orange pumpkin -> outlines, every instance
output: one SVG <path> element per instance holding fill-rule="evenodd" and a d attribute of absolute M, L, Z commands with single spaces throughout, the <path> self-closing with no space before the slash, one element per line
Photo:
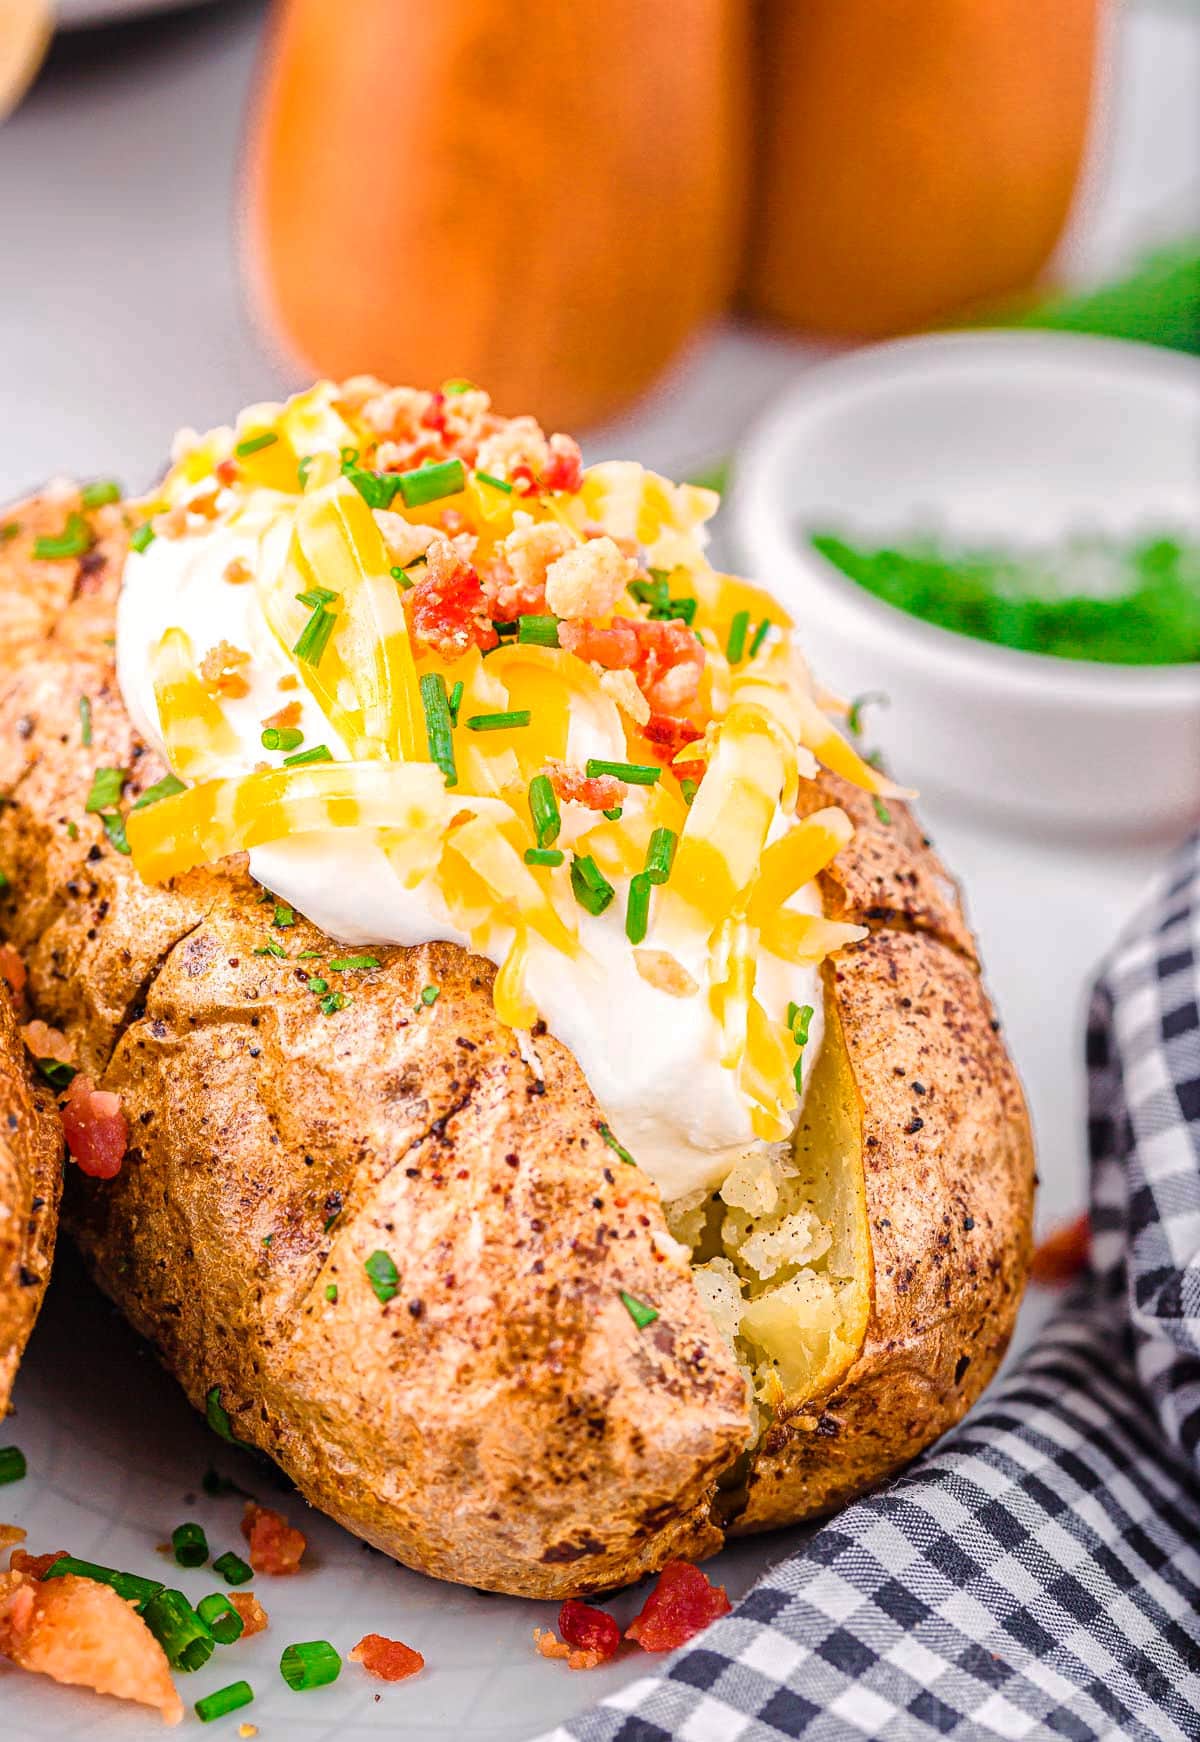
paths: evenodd
<path fill-rule="evenodd" d="M 745 290 L 753 310 L 806 330 L 845 336 L 878 337 L 933 322 L 977 300 L 1026 287 L 1048 259 L 1068 213 L 1085 139 L 1094 69 L 1099 0 L 760 0 L 758 11 L 761 100 L 755 192 Z"/>
<path fill-rule="evenodd" d="M 531 410 L 551 425 L 587 425 L 621 408 L 649 385 L 695 330 L 726 306 L 738 268 L 747 80 L 747 15 L 739 0 L 674 0 L 666 7 L 635 0 L 357 0 L 347 8 L 321 0 L 278 0 L 251 137 L 248 232 L 251 275 L 267 318 L 310 369 L 336 376 L 367 370 L 401 382 L 464 376 L 486 384 L 501 408 Z"/>

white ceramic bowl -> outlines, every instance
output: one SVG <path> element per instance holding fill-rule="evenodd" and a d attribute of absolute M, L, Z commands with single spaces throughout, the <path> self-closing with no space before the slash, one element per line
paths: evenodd
<path fill-rule="evenodd" d="M 810 531 L 846 528 L 869 537 L 929 528 L 954 540 L 1037 544 L 1080 529 L 1119 534 L 1181 524 L 1200 534 L 1200 364 L 1189 357 L 1140 345 L 1071 335 L 988 332 L 912 339 L 858 351 L 807 374 L 766 416 L 739 457 L 732 506 L 733 532 L 742 566 L 777 593 L 792 613 L 817 676 L 844 695 L 884 690 L 891 705 L 870 715 L 871 735 L 898 776 L 937 796 L 1036 828 L 1101 837 L 1170 834 L 1200 818 L 1200 666 L 1117 667 L 1012 651 L 934 627 L 873 597 L 819 556 L 806 542 Z"/>

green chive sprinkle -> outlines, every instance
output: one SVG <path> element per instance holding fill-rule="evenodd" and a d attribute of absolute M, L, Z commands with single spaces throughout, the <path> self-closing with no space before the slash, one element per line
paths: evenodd
<path fill-rule="evenodd" d="M 467 728 L 474 731 L 491 731 L 529 726 L 531 718 L 531 710 L 511 710 L 506 712 L 501 712 L 471 716 L 464 722 Z"/>
<path fill-rule="evenodd" d="M 521 615 L 518 620 L 518 643 L 526 645 L 541 645 L 555 648 L 559 645 L 559 619 L 552 615 Z"/>
<path fill-rule="evenodd" d="M 537 846 L 542 849 L 552 846 L 558 836 L 561 826 L 561 814 L 551 780 L 544 774 L 538 774 L 531 779 L 528 791 L 528 802 Z"/>
<path fill-rule="evenodd" d="M 732 617 L 727 644 L 726 655 L 730 664 L 736 664 L 743 658 L 750 619 L 749 610 L 740 610 Z"/>
<path fill-rule="evenodd" d="M 627 937 L 631 944 L 637 945 L 643 942 L 647 933 L 651 889 L 652 885 L 649 875 L 644 871 L 631 877 L 628 896 L 625 928 Z"/>
<path fill-rule="evenodd" d="M 196 1701 L 193 1709 L 202 1722 L 208 1722 L 228 1714 L 252 1702 L 255 1694 L 246 1680 L 239 1680 Z"/>
<path fill-rule="evenodd" d="M 652 786 L 660 780 L 662 769 L 657 766 L 636 764 L 590 758 L 585 763 L 585 773 L 588 778 L 611 776 L 628 784 L 643 786 Z"/>
<path fill-rule="evenodd" d="M 146 522 L 136 528 L 130 536 L 130 548 L 134 551 L 140 553 L 144 552 L 157 536 L 151 523 Z"/>
<path fill-rule="evenodd" d="M 889 809 L 878 795 L 874 795 L 872 800 L 875 813 L 879 821 L 885 825 L 890 825 L 893 819 Z"/>
<path fill-rule="evenodd" d="M 69 1576 L 83 1577 L 111 1587 L 124 1599 L 142 1605 L 165 1589 L 163 1582 L 65 1555 L 59 1557 L 42 1576 L 43 1580 Z"/>
<path fill-rule="evenodd" d="M 244 1629 L 244 1624 L 240 1615 L 224 1593 L 216 1592 L 200 1600 L 196 1607 L 197 1613 L 219 1644 L 230 1644 L 240 1637 Z"/>
<path fill-rule="evenodd" d="M 679 837 L 674 831 L 665 827 L 657 827 L 652 831 L 645 862 L 645 872 L 652 884 L 661 885 L 667 881 L 671 871 Z"/>
<path fill-rule="evenodd" d="M 545 848 L 533 847 L 525 850 L 524 861 L 527 865 L 555 867 L 561 865 L 564 861 L 565 856 L 562 850 L 555 848 Z"/>
<path fill-rule="evenodd" d="M 226 1551 L 213 1560 L 213 1570 L 229 1584 L 235 1586 L 249 1582 L 253 1576 L 253 1570 L 248 1564 L 232 1551 Z"/>
<path fill-rule="evenodd" d="M 332 753 L 326 745 L 320 744 L 284 757 L 283 762 L 283 767 L 294 767 L 333 761 Z"/>
<path fill-rule="evenodd" d="M 643 1303 L 624 1291 L 620 1291 L 620 1298 L 638 1329 L 645 1329 L 659 1317 L 658 1310 Z"/>
<path fill-rule="evenodd" d="M 402 566 L 393 566 L 389 571 L 392 578 L 400 583 L 404 590 L 411 590 L 415 583 Z"/>
<path fill-rule="evenodd" d="M 72 819 L 66 825 L 68 837 L 72 840 L 77 840 L 78 836 L 78 826 Z"/>
<path fill-rule="evenodd" d="M 292 650 L 295 656 L 306 663 L 318 666 L 330 639 L 336 623 L 336 616 L 323 605 L 317 605 Z"/>
<path fill-rule="evenodd" d="M 482 471 L 477 471 L 475 475 L 477 480 L 507 494 L 511 494 L 514 486 L 508 481 Z"/>
<path fill-rule="evenodd" d="M 794 1004 L 788 1004 L 789 1022 L 795 1044 L 802 1049 L 808 1043 L 810 1026 L 814 1013 L 814 1008 L 811 1004 L 798 1007 Z"/>
<path fill-rule="evenodd" d="M 24 1453 L 16 1446 L 0 1448 L 0 1485 L 7 1485 L 24 1478 L 27 1473 L 27 1463 Z"/>
<path fill-rule="evenodd" d="M 81 725 L 81 742 L 85 747 L 91 745 L 93 737 L 92 710 L 90 698 L 86 695 L 81 695 L 79 699 L 79 709 Z"/>
<path fill-rule="evenodd" d="M 180 1566 L 193 1567 L 202 1565 L 208 1558 L 208 1546 L 205 1534 L 199 1523 L 188 1521 L 173 1529 L 171 1541 L 175 1559 Z"/>
<path fill-rule="evenodd" d="M 17 537 L 21 530 L 19 522 L 13 521 L 0 526 L 0 545 L 4 544 Z"/>
<path fill-rule="evenodd" d="M 515 636 L 518 632 L 519 623 L 517 619 L 509 620 L 492 619 L 492 626 L 499 636 Z"/>
<path fill-rule="evenodd" d="M 131 809 L 135 811 L 185 791 L 185 784 L 172 773 L 168 774 L 146 789 L 134 802 Z"/>
<path fill-rule="evenodd" d="M 276 927 L 281 929 L 293 926 L 295 922 L 295 913 L 292 907 L 284 903 L 276 902 L 274 906 L 273 919 L 272 923 Z"/>
<path fill-rule="evenodd" d="M 162 1646 L 171 1667 L 185 1671 L 193 1671 L 202 1667 L 213 1653 L 214 1639 L 182 1591 L 165 1588 L 152 1595 L 145 1605 L 141 1613 L 147 1625 Z"/>
<path fill-rule="evenodd" d="M 422 1004 L 428 1007 L 433 1005 L 437 1000 L 441 989 L 437 985 L 429 984 L 424 987 L 420 995 L 420 1000 Z"/>
<path fill-rule="evenodd" d="M 85 806 L 87 813 L 98 813 L 119 803 L 127 777 L 125 769 L 110 767 L 97 767 L 94 771 L 91 787 Z"/>
<path fill-rule="evenodd" d="M 851 734 L 856 737 L 861 736 L 864 724 L 863 716 L 866 707 L 872 704 L 888 705 L 889 697 L 883 692 L 866 692 L 851 701 L 847 714 L 847 726 Z"/>
<path fill-rule="evenodd" d="M 441 768 L 448 788 L 457 785 L 457 775 L 451 727 L 451 717 L 444 678 L 440 672 L 428 672 L 420 677 L 420 691 L 425 717 L 428 748 L 431 761 Z"/>
<path fill-rule="evenodd" d="M 364 1269 L 374 1293 L 381 1304 L 387 1304 L 397 1293 L 399 1280 L 397 1268 L 389 1254 L 382 1250 L 375 1250 L 365 1262 Z"/>
<path fill-rule="evenodd" d="M 460 707 L 465 687 L 463 680 L 457 680 L 450 692 L 448 699 L 448 709 L 452 726 L 457 726 Z"/>
<path fill-rule="evenodd" d="M 312 959 L 319 959 L 321 952 L 316 950 L 307 950 L 299 952 L 297 960 Z"/>
<path fill-rule="evenodd" d="M 598 1128 L 600 1135 L 605 1143 L 615 1152 L 622 1163 L 632 1166 L 636 1165 L 633 1156 L 620 1142 L 607 1124 L 601 1124 Z"/>
<path fill-rule="evenodd" d="M 0 892 L 2 892 L 10 887 L 11 880 L 6 872 L 0 869 Z"/>
<path fill-rule="evenodd" d="M 683 778 L 680 782 L 681 792 L 686 805 L 690 808 L 694 800 L 698 787 L 698 782 L 692 778 Z"/>
<path fill-rule="evenodd" d="M 229 1416 L 221 1402 L 221 1387 L 215 1384 L 207 1393 L 205 1406 L 206 1418 L 209 1427 L 229 1443 L 237 1443 L 236 1437 L 233 1433 Z"/>
<path fill-rule="evenodd" d="M 749 652 L 751 659 L 757 654 L 765 641 L 772 626 L 772 619 L 764 618 L 757 628 L 750 644 Z"/>
<path fill-rule="evenodd" d="M 242 440 L 237 443 L 234 450 L 236 457 L 245 458 L 278 442 L 279 436 L 275 431 L 265 431 L 259 434 Z"/>
<path fill-rule="evenodd" d="M 605 809 L 602 813 L 605 818 L 611 821 L 619 821 L 623 814 L 623 805 L 618 805 L 610 809 Z"/>
<path fill-rule="evenodd" d="M 280 1658 L 280 1673 L 293 1691 L 306 1691 L 335 1682 L 340 1672 L 342 1658 L 328 1641 L 314 1641 L 289 1645 Z"/>
<path fill-rule="evenodd" d="M 328 990 L 328 983 L 323 977 L 315 976 L 307 979 L 307 989 L 315 995 L 324 995 Z"/>
<path fill-rule="evenodd" d="M 297 478 L 302 491 L 306 488 L 309 471 L 314 460 L 315 455 L 305 455 L 299 460 L 297 468 Z"/>
<path fill-rule="evenodd" d="M 320 999 L 320 1011 L 327 1017 L 337 1013 L 344 1009 L 350 1001 L 345 994 L 339 991 L 332 991 Z"/>
<path fill-rule="evenodd" d="M 262 748 L 272 751 L 293 751 L 303 742 L 303 730 L 293 727 L 265 727 L 261 735 Z"/>
<path fill-rule="evenodd" d="M 413 471 L 398 475 L 399 493 L 408 508 L 418 507 L 460 492 L 465 488 L 466 478 L 463 462 L 459 458 L 422 466 Z"/>
<path fill-rule="evenodd" d="M 115 850 L 125 855 L 130 855 L 131 851 L 127 839 L 124 818 L 117 812 L 105 812 L 100 814 L 100 820 L 107 838 Z"/>
<path fill-rule="evenodd" d="M 331 1283 L 326 1285 L 324 1292 L 325 1300 L 331 1304 L 336 1304 L 338 1297 L 338 1287 L 336 1283 Z"/>
<path fill-rule="evenodd" d="M 320 586 L 314 586 L 299 594 L 295 595 L 297 601 L 310 609 L 334 603 L 340 596 L 337 592 Z"/>
<path fill-rule="evenodd" d="M 62 533 L 58 535 L 40 536 L 35 540 L 33 554 L 35 558 L 43 560 L 55 560 L 81 556 L 89 550 L 93 542 L 93 534 L 87 522 L 80 513 L 72 511 L 68 517 Z"/>
<path fill-rule="evenodd" d="M 442 393 L 447 396 L 457 396 L 476 389 L 476 384 L 467 378 L 450 378 L 442 383 Z"/>
<path fill-rule="evenodd" d="M 609 906 L 615 896 L 615 889 L 603 875 L 592 856 L 573 856 L 570 874 L 573 892 L 579 904 L 595 917 Z"/>
<path fill-rule="evenodd" d="M 287 951 L 276 940 L 269 940 L 262 945 L 255 947 L 254 955 L 268 955 L 281 959 L 287 959 Z"/>
<path fill-rule="evenodd" d="M 35 1059 L 35 1066 L 44 1079 L 57 1091 L 67 1088 L 77 1073 L 74 1066 L 56 1059 Z"/>
<path fill-rule="evenodd" d="M 379 959 L 369 954 L 360 954 L 330 959 L 327 965 L 329 970 L 341 972 L 350 971 L 366 971 L 380 966 Z"/>

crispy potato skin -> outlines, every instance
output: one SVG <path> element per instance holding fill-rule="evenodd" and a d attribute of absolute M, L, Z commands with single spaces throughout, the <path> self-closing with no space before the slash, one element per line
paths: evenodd
<path fill-rule="evenodd" d="M 756 1530 L 828 1510 L 887 1476 L 962 1415 L 992 1374 L 1011 1332 L 1028 1257 L 1033 1155 L 1020 1088 L 995 1030 L 957 891 L 901 805 L 884 827 L 864 797 L 831 777 L 806 790 L 802 810 L 843 802 L 859 829 L 824 881 L 827 912 L 869 924 L 871 937 L 837 959 L 831 988 L 861 1096 L 875 1282 L 867 1339 L 850 1371 L 831 1391 L 780 1416 L 740 1481 L 748 1422 L 741 1379 L 667 1233 L 655 1190 L 602 1143 L 599 1112 L 570 1053 L 540 1036 L 541 1081 L 491 1011 L 491 967 L 451 945 L 376 951 L 381 967 L 347 978 L 354 1002 L 332 1019 L 321 1016 L 300 964 L 254 953 L 269 934 L 269 912 L 238 861 L 147 890 L 82 806 L 96 764 L 131 768 L 130 797 L 164 772 L 132 737 L 105 645 L 122 543 L 110 520 L 91 566 L 31 563 L 24 535 L 0 550 L 0 578 L 18 602 L 0 643 L 24 655 L 0 665 L 0 783 L 0 861 L 19 870 L 20 897 L 0 896 L 0 927 L 25 954 L 37 1013 L 68 1031 L 85 1065 L 123 1098 L 133 1146 L 115 1182 L 70 1181 L 67 1218 L 96 1275 L 200 1406 L 215 1385 L 237 1435 L 272 1454 L 313 1502 L 387 1552 L 432 1574 L 486 1587 L 551 1598 L 624 1584 L 675 1556 L 698 1557 L 720 1546 L 724 1530 Z M 373 1251 L 387 1251 L 400 1271 L 395 1298 L 379 1301 L 363 1268 Z M 619 1299 L 620 1290 L 660 1307 L 655 1326 L 638 1333 Z M 289 946 L 325 950 L 328 940 L 298 919 Z M 80 745 L 79 694 L 91 697 L 94 742 Z"/>
<path fill-rule="evenodd" d="M 36 1079 L 18 1031 L 16 1017 L 4 987 L 0 985 L 0 1421 L 6 1413 L 19 1362 L 41 1306 L 49 1276 L 55 1240 L 62 1179 L 63 1137 L 54 1099 L 47 1086 Z"/>

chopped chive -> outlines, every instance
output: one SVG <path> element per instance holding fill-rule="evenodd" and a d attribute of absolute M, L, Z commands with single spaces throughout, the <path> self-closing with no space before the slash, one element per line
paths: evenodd
<path fill-rule="evenodd" d="M 660 780 L 662 769 L 656 766 L 589 758 L 585 765 L 585 773 L 588 778 L 611 776 L 628 784 L 643 786 L 654 785 Z"/>
<path fill-rule="evenodd" d="M 449 694 L 447 705 L 452 726 L 457 726 L 460 708 L 465 686 L 463 680 L 457 680 Z"/>
<path fill-rule="evenodd" d="M 375 1250 L 365 1262 L 364 1269 L 373 1291 L 380 1303 L 385 1305 L 397 1294 L 399 1277 L 397 1268 L 389 1254 L 382 1250 Z"/>
<path fill-rule="evenodd" d="M 43 1580 L 72 1576 L 87 1578 L 94 1582 L 110 1586 L 124 1599 L 142 1605 L 165 1588 L 163 1582 L 104 1566 L 64 1554 L 56 1560 L 42 1576 Z"/>
<path fill-rule="evenodd" d="M 339 449 L 340 463 L 344 466 L 352 466 L 357 465 L 360 456 L 357 448 L 347 446 Z"/>
<path fill-rule="evenodd" d="M 570 874 L 573 892 L 579 904 L 595 917 L 609 906 L 615 895 L 615 889 L 603 875 L 592 856 L 573 856 Z"/>
<path fill-rule="evenodd" d="M 561 814 L 551 780 L 546 774 L 538 774 L 530 780 L 528 792 L 528 801 L 537 846 L 542 849 L 552 846 L 558 836 L 561 826 Z"/>
<path fill-rule="evenodd" d="M 299 952 L 296 960 L 315 959 L 319 959 L 321 952 L 312 949 Z"/>
<path fill-rule="evenodd" d="M 628 940 L 636 946 L 644 941 L 648 928 L 650 897 L 652 885 L 649 875 L 644 871 L 636 874 L 631 878 L 627 902 L 625 929 Z"/>
<path fill-rule="evenodd" d="M 531 719 L 531 711 L 526 709 L 470 716 L 465 722 L 467 728 L 474 731 L 489 731 L 529 726 Z"/>
<path fill-rule="evenodd" d="M 261 1243 L 264 1248 L 269 1248 L 273 1241 L 274 1235 L 272 1231 L 262 1237 Z"/>
<path fill-rule="evenodd" d="M 507 481 L 482 471 L 476 471 L 475 475 L 477 480 L 505 493 L 510 495 L 513 491 L 513 485 Z"/>
<path fill-rule="evenodd" d="M 789 1004 L 788 1011 L 790 1028 L 796 1045 L 802 1048 L 808 1043 L 810 1025 L 814 1014 L 814 1008 L 811 1004 L 798 1007 L 794 1004 Z"/>
<path fill-rule="evenodd" d="M 749 610 L 741 610 L 733 615 L 730 627 L 726 651 L 726 656 L 730 664 L 738 663 L 744 655 L 745 645 L 750 619 Z"/>
<path fill-rule="evenodd" d="M 248 1564 L 232 1551 L 226 1551 L 214 1559 L 212 1564 L 213 1570 L 229 1584 L 235 1586 L 249 1582 L 253 1575 L 253 1570 Z"/>
<path fill-rule="evenodd" d="M 244 1624 L 240 1615 L 224 1593 L 215 1592 L 199 1601 L 196 1608 L 198 1614 L 219 1644 L 230 1644 L 240 1637 L 244 1629 Z"/>
<path fill-rule="evenodd" d="M 633 1320 L 638 1329 L 644 1329 L 654 1322 L 659 1316 L 657 1309 L 643 1303 L 624 1291 L 620 1291 L 620 1299 Z"/>
<path fill-rule="evenodd" d="M 278 442 L 279 437 L 276 431 L 265 431 L 257 435 L 242 440 L 237 443 L 234 450 L 235 456 L 239 458 L 247 457 Z"/>
<path fill-rule="evenodd" d="M 635 1166 L 636 1164 L 632 1155 L 620 1142 L 607 1124 L 603 1123 L 598 1127 L 599 1133 L 603 1140 L 617 1155 L 620 1161 L 626 1165 Z"/>
<path fill-rule="evenodd" d="M 650 581 L 635 580 L 629 583 L 627 590 L 636 601 L 650 606 L 652 616 L 667 609 L 669 601 L 669 571 L 653 568 L 648 571 L 651 577 Z"/>
<path fill-rule="evenodd" d="M 437 985 L 429 984 L 424 987 L 420 995 L 420 1000 L 423 1005 L 430 1007 L 437 1001 L 441 989 Z"/>
<path fill-rule="evenodd" d="M 263 748 L 272 751 L 293 751 L 302 743 L 304 734 L 300 728 L 290 727 L 266 727 L 262 732 L 260 740 Z"/>
<path fill-rule="evenodd" d="M 93 534 L 87 522 L 80 513 L 74 511 L 69 514 L 61 535 L 41 535 L 35 540 L 33 554 L 35 558 L 43 560 L 55 560 L 81 556 L 89 550 L 93 542 Z"/>
<path fill-rule="evenodd" d="M 694 778 L 683 778 L 680 782 L 681 792 L 686 805 L 690 808 L 697 792 L 699 783 Z"/>
<path fill-rule="evenodd" d="M 317 605 L 292 650 L 298 659 L 317 667 L 330 639 L 336 623 L 336 615 L 328 610 L 325 605 Z"/>
<path fill-rule="evenodd" d="M 0 1448 L 0 1485 L 7 1485 L 24 1478 L 27 1473 L 27 1463 L 24 1453 L 16 1446 Z"/>
<path fill-rule="evenodd" d="M 521 615 L 518 620 L 518 643 L 525 645 L 541 645 L 555 648 L 559 645 L 559 619 L 553 615 Z"/>
<path fill-rule="evenodd" d="M 332 991 L 320 999 L 319 1007 L 322 1013 L 327 1017 L 337 1013 L 344 1009 L 350 1001 L 345 994 L 339 991 Z"/>
<path fill-rule="evenodd" d="M 0 545 L 8 542 L 19 535 L 21 528 L 19 522 L 12 521 L 0 526 Z"/>
<path fill-rule="evenodd" d="M 652 831 L 645 862 L 645 872 L 652 884 L 663 885 L 669 878 L 678 842 L 678 835 L 667 827 L 657 827 Z"/>
<path fill-rule="evenodd" d="M 68 837 L 73 841 L 78 839 L 78 824 L 73 820 L 69 820 L 66 826 Z"/>
<path fill-rule="evenodd" d="M 525 850 L 524 861 L 527 865 L 555 867 L 561 865 L 564 861 L 565 855 L 562 850 L 555 848 L 547 848 L 533 847 Z"/>
<path fill-rule="evenodd" d="M 268 955 L 281 959 L 287 959 L 287 950 L 274 940 L 269 940 L 262 945 L 255 947 L 254 955 Z"/>
<path fill-rule="evenodd" d="M 391 578 L 399 582 L 404 590 L 410 590 L 415 584 L 404 568 L 399 566 L 394 566 L 389 570 Z"/>
<path fill-rule="evenodd" d="M 320 744 L 284 757 L 283 762 L 283 767 L 294 767 L 333 761 L 332 753 L 326 745 Z"/>
<path fill-rule="evenodd" d="M 36 1068 L 43 1078 L 56 1090 L 62 1090 L 69 1086 L 77 1073 L 76 1067 L 60 1060 L 44 1058 L 34 1060 Z"/>
<path fill-rule="evenodd" d="M 243 1679 L 202 1697 L 194 1703 L 194 1709 L 201 1722 L 207 1722 L 226 1715 L 251 1703 L 255 1696 L 248 1682 Z"/>
<path fill-rule="evenodd" d="M 430 758 L 442 770 L 447 787 L 457 786 L 457 775 L 451 727 L 451 719 L 444 677 L 438 672 L 428 672 L 420 677 L 420 691 L 425 716 L 427 739 Z"/>
<path fill-rule="evenodd" d="M 162 1646 L 171 1667 L 185 1671 L 196 1671 L 207 1662 L 214 1649 L 214 1639 L 183 1593 L 170 1588 L 164 1588 L 148 1599 L 141 1613 L 146 1624 Z"/>
<path fill-rule="evenodd" d="M 316 455 L 305 455 L 299 460 L 297 468 L 297 478 L 302 491 L 306 488 L 309 471 Z"/>
<path fill-rule="evenodd" d="M 669 619 L 682 621 L 689 628 L 693 626 L 698 607 L 698 600 L 693 596 L 680 596 L 670 600 Z"/>
<path fill-rule="evenodd" d="M 399 492 L 406 506 L 412 508 L 461 492 L 465 487 L 466 480 L 463 462 L 458 458 L 426 465 L 407 473 L 398 474 Z"/>
<path fill-rule="evenodd" d="M 79 708 L 81 727 L 81 742 L 86 748 L 92 744 L 93 737 L 92 708 L 90 698 L 86 695 L 81 695 L 79 699 Z"/>
<path fill-rule="evenodd" d="M 128 777 L 125 769 L 110 767 L 95 767 L 91 787 L 85 806 L 87 813 L 98 813 L 119 803 L 124 786 Z"/>
<path fill-rule="evenodd" d="M 519 619 L 506 620 L 492 619 L 492 626 L 499 636 L 513 636 L 517 634 L 519 625 Z"/>
<path fill-rule="evenodd" d="M 889 809 L 878 795 L 873 795 L 872 803 L 877 818 L 883 825 L 890 825 L 893 819 Z"/>
<path fill-rule="evenodd" d="M 380 966 L 379 959 L 369 954 L 360 954 L 330 959 L 327 965 L 329 970 L 341 972 L 350 971 L 366 971 Z"/>
<path fill-rule="evenodd" d="M 0 869 L 0 893 L 10 887 L 11 880 L 6 872 Z"/>
<path fill-rule="evenodd" d="M 229 1416 L 221 1402 L 221 1389 L 219 1385 L 213 1385 L 206 1394 L 205 1407 L 206 1419 L 209 1427 L 229 1443 L 237 1444 L 237 1439 L 233 1432 Z"/>
<path fill-rule="evenodd" d="M 320 606 L 333 604 L 340 596 L 337 592 L 320 586 L 314 586 L 299 594 L 295 595 L 297 601 L 310 609 L 314 609 Z"/>
<path fill-rule="evenodd" d="M 172 773 L 168 774 L 146 789 L 134 802 L 130 809 L 135 811 L 185 791 L 185 784 Z"/>
<path fill-rule="evenodd" d="M 889 696 L 883 692 L 866 692 L 852 699 L 847 712 L 847 726 L 852 735 L 856 737 L 861 735 L 863 728 L 863 714 L 867 706 L 872 704 L 889 705 Z"/>
<path fill-rule="evenodd" d="M 293 926 L 295 922 L 295 913 L 293 908 L 286 903 L 276 902 L 274 906 L 273 918 L 272 922 L 275 927 L 282 929 Z"/>
<path fill-rule="evenodd" d="M 157 535 L 151 523 L 147 522 L 138 526 L 132 533 L 129 541 L 131 550 L 142 554 L 154 540 Z"/>
<path fill-rule="evenodd" d="M 321 1640 L 289 1645 L 280 1658 L 280 1673 L 293 1691 L 306 1691 L 335 1682 L 340 1672 L 341 1658 L 330 1642 Z"/>
<path fill-rule="evenodd" d="M 127 839 L 124 818 L 117 812 L 102 812 L 99 818 L 107 838 L 114 849 L 125 855 L 130 855 L 131 851 Z"/>
<path fill-rule="evenodd" d="M 198 1523 L 189 1520 L 173 1529 L 171 1541 L 175 1559 L 179 1565 L 187 1567 L 201 1566 L 208 1558 L 208 1545 L 204 1531 Z"/>
<path fill-rule="evenodd" d="M 338 1287 L 336 1283 L 330 1283 L 325 1286 L 324 1295 L 326 1301 L 332 1304 L 336 1304 L 338 1297 Z"/>
<path fill-rule="evenodd" d="M 609 809 L 605 809 L 601 814 L 607 819 L 611 821 L 619 821 L 623 814 L 623 805 L 618 805 Z"/>
<path fill-rule="evenodd" d="M 466 378 L 450 378 L 442 383 L 442 393 L 447 396 L 457 396 L 467 392 L 477 390 L 475 383 Z"/>
<path fill-rule="evenodd" d="M 328 992 L 328 982 L 323 978 L 318 976 L 308 977 L 307 984 L 307 989 L 315 995 L 322 995 Z"/>
<path fill-rule="evenodd" d="M 749 652 L 750 657 L 754 657 L 762 646 L 772 626 L 772 619 L 764 618 L 758 626 L 750 643 Z"/>

